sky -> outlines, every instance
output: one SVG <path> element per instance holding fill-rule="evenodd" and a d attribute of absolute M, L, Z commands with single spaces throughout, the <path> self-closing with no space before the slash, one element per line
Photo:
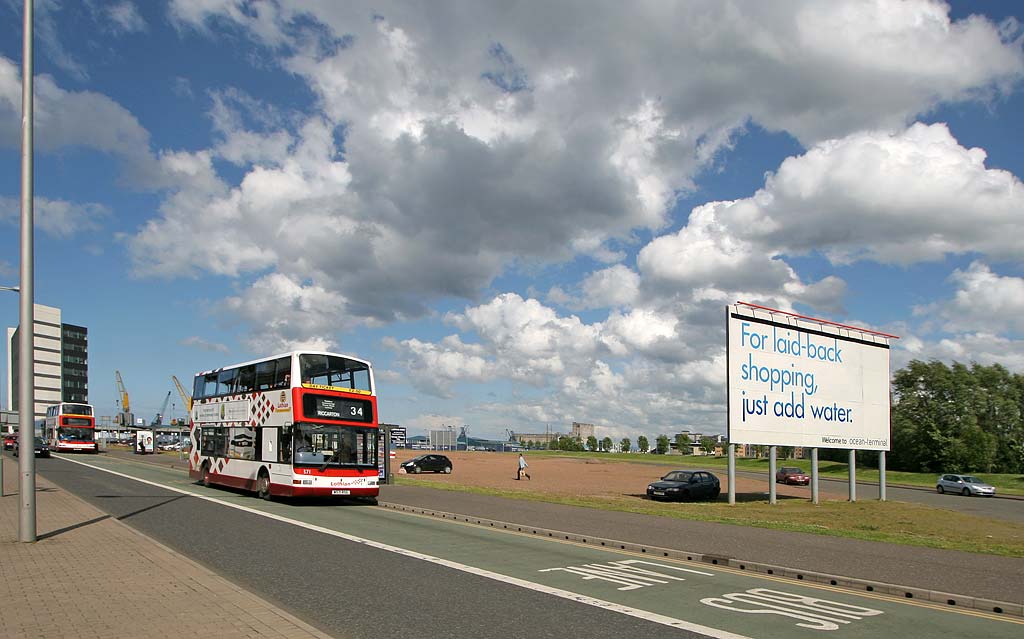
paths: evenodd
<path fill-rule="evenodd" d="M 302 347 L 348 353 L 374 362 L 381 422 L 404 424 L 412 436 L 440 426 L 467 426 L 472 436 L 503 438 L 512 432 L 567 432 L 572 421 L 595 424 L 598 438 L 726 432 L 725 305 L 745 301 L 898 335 L 890 352 L 893 372 L 914 359 L 994 364 L 1024 373 L 1024 155 L 1024 29 L 1017 3 L 867 2 L 380 2 L 196 0 L 37 0 L 35 6 L 35 302 L 62 308 L 63 321 L 89 330 L 89 398 L 100 416 L 116 413 L 115 370 L 124 380 L 136 416 L 152 418 L 177 377 L 190 387 L 194 373 Z M 18 285 L 19 261 L 21 74 L 21 0 L 0 0 L 0 23 L 10 26 L 0 44 L 0 285 Z M 18 295 L 0 291 L 0 323 L 18 324 Z M 185 414 L 175 392 L 171 417 Z"/>

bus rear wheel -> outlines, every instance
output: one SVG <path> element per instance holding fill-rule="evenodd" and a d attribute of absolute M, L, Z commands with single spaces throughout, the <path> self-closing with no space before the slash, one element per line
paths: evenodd
<path fill-rule="evenodd" d="M 209 462 L 205 462 L 202 467 L 202 478 L 201 480 L 204 487 L 211 487 L 210 470 L 210 466 Z"/>
<path fill-rule="evenodd" d="M 269 473 L 264 469 L 261 469 L 257 478 L 256 487 L 257 496 L 264 500 L 271 500 L 270 483 Z"/>

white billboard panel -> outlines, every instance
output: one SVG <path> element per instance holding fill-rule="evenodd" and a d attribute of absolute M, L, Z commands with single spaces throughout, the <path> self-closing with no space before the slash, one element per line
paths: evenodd
<path fill-rule="evenodd" d="M 889 344 L 886 336 L 762 309 L 739 305 L 727 306 L 728 414 L 728 438 L 731 443 L 875 450 L 890 450 Z"/>

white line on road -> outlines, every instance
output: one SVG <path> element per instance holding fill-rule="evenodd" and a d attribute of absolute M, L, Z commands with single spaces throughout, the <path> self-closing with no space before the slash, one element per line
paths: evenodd
<path fill-rule="evenodd" d="M 433 556 L 363 538 L 225 501 L 220 499 L 157 483 L 77 460 L 56 456 L 55 458 L 112 474 L 121 477 L 186 495 L 285 523 L 341 538 L 353 542 L 446 567 L 508 584 L 663 625 L 702 634 L 717 639 L 751 639 L 746 636 L 630 607 L 581 594 L 559 589 Z"/>

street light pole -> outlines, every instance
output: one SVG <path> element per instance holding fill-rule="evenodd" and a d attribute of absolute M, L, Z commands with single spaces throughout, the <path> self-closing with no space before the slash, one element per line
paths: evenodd
<path fill-rule="evenodd" d="M 33 54 L 32 42 L 33 0 L 24 0 L 22 95 L 21 215 L 19 359 L 19 448 L 20 497 L 19 542 L 36 542 L 35 458 L 34 453 L 34 385 L 33 381 L 34 339 L 34 303 L 33 184 Z"/>

